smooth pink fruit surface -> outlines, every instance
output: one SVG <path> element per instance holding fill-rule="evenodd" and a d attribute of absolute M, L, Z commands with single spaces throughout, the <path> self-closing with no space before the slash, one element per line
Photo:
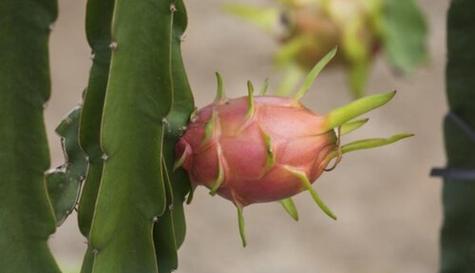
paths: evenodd
<path fill-rule="evenodd" d="M 302 182 L 290 169 L 305 173 L 311 183 L 321 175 L 328 163 L 325 159 L 329 153 L 337 149 L 337 139 L 333 130 L 322 132 L 326 121 L 324 117 L 314 113 L 293 99 L 284 97 L 256 96 L 251 109 L 247 96 L 211 104 L 199 110 L 189 124 L 185 133 L 177 144 L 177 157 L 182 159 L 183 167 L 188 173 L 193 186 L 202 185 L 211 189 L 215 187 L 218 194 L 230 200 L 240 207 L 255 203 L 276 201 L 288 198 L 306 189 Z"/>

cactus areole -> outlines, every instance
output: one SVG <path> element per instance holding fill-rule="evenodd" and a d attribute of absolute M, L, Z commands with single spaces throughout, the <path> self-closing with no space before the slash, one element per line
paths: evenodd
<path fill-rule="evenodd" d="M 244 225 L 242 210 L 245 206 L 256 203 L 279 201 L 288 213 L 297 221 L 298 214 L 291 197 L 307 189 L 316 203 L 330 218 L 337 219 L 332 211 L 327 207 L 311 185 L 324 171 L 333 169 L 345 153 L 389 144 L 412 135 L 410 134 L 398 134 L 386 139 L 382 138 L 365 139 L 341 145 L 341 136 L 355 130 L 366 123 L 367 119 L 353 120 L 358 116 L 378 107 L 392 99 L 396 92 L 383 93 L 362 98 L 323 115 L 315 113 L 301 104 L 300 100 L 311 86 L 314 80 L 324 67 L 336 55 L 336 49 L 330 52 L 312 69 L 299 90 L 291 97 L 265 96 L 267 83 L 264 87 L 260 96 L 254 96 L 254 89 L 252 83 L 248 81 L 248 96 L 228 100 L 224 94 L 221 76 L 217 73 L 218 87 L 218 95 L 213 103 L 195 112 L 192 116 L 185 132 L 176 145 L 177 160 L 174 167 L 182 167 L 187 171 L 194 188 L 199 185 L 209 188 L 211 195 L 217 194 L 233 202 L 238 210 L 239 226 L 243 242 L 245 246 Z"/>
<path fill-rule="evenodd" d="M 177 153 L 184 159 L 183 166 L 187 171 L 194 185 L 203 185 L 239 206 L 244 206 L 254 203 L 277 201 L 290 197 L 304 190 L 305 186 L 295 173 L 300 172 L 314 182 L 321 174 L 328 164 L 327 157 L 331 152 L 337 150 L 337 139 L 333 129 L 324 131 L 326 121 L 324 117 L 314 113 L 292 98 L 259 96 L 254 98 L 253 106 L 249 109 L 247 97 L 215 102 L 198 111 L 189 125 L 185 134 L 177 144 Z"/>

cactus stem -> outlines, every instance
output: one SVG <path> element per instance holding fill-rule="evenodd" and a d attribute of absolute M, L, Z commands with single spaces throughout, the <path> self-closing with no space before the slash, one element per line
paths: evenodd
<path fill-rule="evenodd" d="M 224 181 L 224 165 L 222 161 L 223 155 L 222 150 L 220 145 L 217 145 L 217 150 L 218 168 L 218 172 L 217 177 L 212 186 L 210 190 L 210 195 L 214 196 L 219 188 L 222 184 Z"/>
<path fill-rule="evenodd" d="M 252 118 L 252 117 L 254 114 L 255 109 L 254 104 L 254 89 L 253 85 L 251 81 L 247 81 L 248 93 L 248 109 L 246 115 L 248 119 Z"/>
<path fill-rule="evenodd" d="M 240 235 L 243 247 L 246 247 L 247 245 L 245 230 L 245 222 L 243 214 L 243 209 L 241 205 L 236 204 L 238 220 L 239 230 Z"/>
<path fill-rule="evenodd" d="M 318 194 L 312 187 L 311 183 L 308 179 L 305 173 L 306 172 L 301 171 L 290 166 L 285 166 L 285 168 L 301 181 L 304 188 L 309 191 L 313 199 L 323 212 L 331 218 L 335 220 L 338 218 L 335 215 L 322 200 Z"/>
<path fill-rule="evenodd" d="M 368 122 L 369 119 L 367 118 L 363 119 L 361 119 L 353 121 L 348 121 L 350 122 L 344 123 L 341 127 L 341 135 L 345 135 L 350 133 L 361 127 Z"/>
<path fill-rule="evenodd" d="M 220 104 L 224 103 L 227 99 L 225 93 L 223 85 L 223 79 L 220 73 L 216 71 L 215 76 L 216 74 L 217 88 L 217 92 L 215 100 L 215 103 L 219 103 Z"/>
<path fill-rule="evenodd" d="M 269 86 L 269 80 L 270 79 L 266 78 L 263 85 L 261 89 L 260 95 L 265 96 L 267 94 Z"/>
<path fill-rule="evenodd" d="M 288 214 L 296 221 L 300 220 L 299 219 L 299 217 L 297 209 L 294 202 L 293 202 L 292 198 L 288 197 L 290 198 L 283 199 L 279 201 L 280 203 Z"/>
<path fill-rule="evenodd" d="M 263 139 L 266 149 L 266 158 L 265 169 L 267 170 L 271 168 L 275 163 L 275 155 L 273 151 L 272 144 L 272 140 L 270 136 L 261 128 L 260 129 Z"/>
<path fill-rule="evenodd" d="M 306 77 L 302 86 L 296 93 L 293 97 L 295 101 L 298 101 L 305 95 L 312 85 L 317 77 L 323 69 L 333 58 L 336 55 L 337 49 L 336 47 L 333 49 L 322 58 L 313 68 Z"/>

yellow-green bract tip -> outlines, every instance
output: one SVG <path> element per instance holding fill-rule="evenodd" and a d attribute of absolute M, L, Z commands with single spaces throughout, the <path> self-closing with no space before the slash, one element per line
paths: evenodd
<path fill-rule="evenodd" d="M 333 49 L 322 58 L 313 68 L 306 77 L 302 86 L 297 92 L 294 96 L 294 99 L 297 101 L 301 99 L 306 93 L 308 91 L 319 74 L 323 69 L 333 58 L 336 54 L 337 50 L 337 47 Z"/>
<path fill-rule="evenodd" d="M 388 92 L 365 97 L 361 98 L 350 103 L 344 106 L 331 111 L 331 112 L 326 115 L 327 120 L 327 124 L 321 131 L 327 131 L 340 126 L 349 121 L 359 116 L 383 105 L 390 101 L 395 95 L 397 91 L 392 91 Z"/>

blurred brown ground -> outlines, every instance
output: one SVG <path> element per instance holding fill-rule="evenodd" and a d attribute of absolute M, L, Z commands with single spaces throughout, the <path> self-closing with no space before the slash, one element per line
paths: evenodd
<path fill-rule="evenodd" d="M 199 189 L 193 203 L 187 207 L 188 231 L 185 243 L 180 251 L 179 273 L 320 273 L 423 273 L 436 272 L 438 261 L 438 235 L 441 221 L 440 180 L 427 177 L 431 166 L 445 164 L 440 122 L 446 110 L 444 92 L 445 40 L 445 14 L 449 4 L 443 0 L 420 0 L 430 26 L 430 47 L 431 61 L 409 78 L 400 78 L 394 75 L 381 59 L 376 62 L 368 89 L 375 92 L 396 89 L 400 91 L 392 103 L 370 115 L 370 123 L 354 135 L 358 137 L 388 136 L 401 131 L 415 132 L 416 137 L 389 147 L 347 155 L 337 170 L 323 175 L 315 186 L 340 218 L 335 223 L 321 213 L 306 193 L 301 194 L 295 199 L 302 218 L 299 223 L 293 222 L 277 204 L 254 205 L 245 211 L 249 246 L 244 250 L 240 245 L 234 209 L 230 203 L 218 198 L 211 198 L 204 189 Z M 253 27 L 223 14 L 219 6 L 232 0 L 187 0 L 190 21 L 184 45 L 184 57 L 198 106 L 203 106 L 213 98 L 215 90 L 214 72 L 218 70 L 224 75 L 227 92 L 235 96 L 245 95 L 245 82 L 249 79 L 258 84 L 268 76 L 275 85 L 278 79 L 271 66 L 271 56 L 276 47 L 271 39 Z M 51 39 L 53 91 L 46 114 L 53 166 L 61 163 L 62 157 L 58 138 L 54 133 L 54 127 L 71 108 L 79 102 L 80 94 L 86 85 L 90 60 L 83 27 L 85 1 L 62 0 L 60 4 L 60 15 Z M 74 214 L 52 237 L 49 243 L 63 268 L 75 271 L 79 267 L 86 244 L 79 232 Z M 322 74 L 303 102 L 320 113 L 349 101 L 343 76 L 338 70 Z M 270 0 L 241 0 L 236 2 L 271 4 Z"/>

